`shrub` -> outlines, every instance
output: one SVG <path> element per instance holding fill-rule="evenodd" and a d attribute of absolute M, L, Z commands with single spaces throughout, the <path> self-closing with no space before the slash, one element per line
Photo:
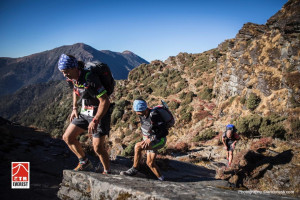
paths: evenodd
<path fill-rule="evenodd" d="M 151 94 L 153 91 L 151 87 L 147 86 L 146 88 L 145 86 L 145 92 L 149 94 Z"/>
<path fill-rule="evenodd" d="M 201 80 L 198 80 L 195 85 L 197 87 L 199 87 L 204 84 L 202 82 Z"/>
<path fill-rule="evenodd" d="M 182 100 L 184 100 L 187 93 L 183 92 L 179 95 L 179 98 Z"/>
<path fill-rule="evenodd" d="M 246 98 L 245 97 L 241 97 L 240 99 L 240 103 L 244 105 L 246 102 Z"/>
<path fill-rule="evenodd" d="M 121 155 L 124 156 L 134 156 L 134 152 L 135 144 L 138 142 L 132 142 L 134 143 L 130 143 L 124 150 Z"/>
<path fill-rule="evenodd" d="M 116 102 L 114 108 L 114 109 L 111 116 L 111 122 L 112 124 L 116 124 L 117 121 L 122 118 L 124 111 L 125 106 L 128 105 L 129 102 L 124 100 L 120 100 Z"/>
<path fill-rule="evenodd" d="M 259 131 L 263 137 L 270 137 L 283 139 L 285 138 L 285 134 L 286 132 L 282 124 L 271 124 L 273 125 L 263 126 L 259 129 Z"/>
<path fill-rule="evenodd" d="M 122 118 L 123 112 L 123 111 L 116 109 L 114 109 L 111 116 L 111 122 L 112 124 L 116 124 L 117 121 Z"/>
<path fill-rule="evenodd" d="M 180 117 L 182 121 L 186 122 L 190 122 L 192 118 L 192 113 L 191 113 L 193 110 L 194 109 L 190 106 L 186 106 L 182 108 L 180 112 L 181 117 L 180 115 Z"/>
<path fill-rule="evenodd" d="M 134 150 L 136 143 L 140 142 L 141 141 L 143 140 L 141 139 L 137 139 L 135 140 L 128 145 L 121 154 L 121 156 L 134 156 Z"/>
<path fill-rule="evenodd" d="M 298 102 L 294 96 L 293 92 L 290 98 L 289 97 L 289 101 L 290 103 L 292 108 L 300 107 L 300 102 Z"/>
<path fill-rule="evenodd" d="M 275 114 L 274 114 L 267 117 L 263 118 L 259 132 L 262 136 L 267 137 L 279 138 L 284 139 L 285 137 L 286 130 L 284 128 L 282 123 L 281 122 L 285 120 L 285 117 L 281 117 Z"/>
<path fill-rule="evenodd" d="M 176 89 L 175 90 L 175 94 L 176 94 L 181 91 L 188 86 L 187 80 L 186 82 L 185 79 L 181 79 L 181 80 L 178 85 Z"/>
<path fill-rule="evenodd" d="M 81 135 L 79 141 L 82 142 L 82 143 L 87 141 L 89 137 L 87 136 L 89 135 L 83 134 L 85 135 Z"/>
<path fill-rule="evenodd" d="M 192 114 L 190 113 L 185 113 L 181 115 L 181 117 L 182 121 L 186 122 L 190 122 L 192 118 Z"/>
<path fill-rule="evenodd" d="M 212 98 L 212 93 L 213 89 L 206 87 L 202 90 L 202 91 L 199 96 L 200 96 L 201 99 L 207 100 L 211 100 Z"/>
<path fill-rule="evenodd" d="M 181 104 L 175 101 L 171 101 L 168 105 L 170 109 L 171 110 L 175 110 L 179 108 L 180 105 Z"/>
<path fill-rule="evenodd" d="M 187 105 L 185 106 L 181 109 L 180 114 L 182 115 L 186 113 L 190 113 L 194 110 L 193 107 Z"/>
<path fill-rule="evenodd" d="M 189 92 L 185 95 L 184 100 L 184 101 L 180 104 L 185 105 L 189 104 L 193 101 L 194 93 L 190 91 L 191 92 Z"/>
<path fill-rule="evenodd" d="M 200 141 L 209 140 L 215 137 L 216 136 L 216 132 L 211 128 L 210 128 L 206 130 L 198 135 L 197 135 L 193 138 L 193 142 L 198 142 Z"/>
<path fill-rule="evenodd" d="M 234 124 L 235 124 L 237 129 L 239 133 L 247 137 L 256 136 L 254 135 L 259 135 L 259 131 L 258 131 L 260 127 L 262 119 L 259 115 L 248 115 L 250 116 L 243 117 L 238 119 Z"/>
<path fill-rule="evenodd" d="M 132 93 L 128 93 L 127 97 L 125 97 L 129 100 L 133 100 L 133 94 Z"/>
<path fill-rule="evenodd" d="M 292 118 L 290 121 L 291 125 L 291 129 L 293 137 L 295 138 L 299 138 L 300 136 L 300 120 L 297 118 Z"/>
<path fill-rule="evenodd" d="M 285 137 L 286 131 L 283 126 L 282 121 L 284 121 L 286 117 L 281 117 L 277 115 L 272 115 L 263 118 L 257 115 L 251 115 L 244 117 L 240 118 L 235 122 L 234 123 L 239 133 L 247 137 L 251 137 L 253 136 L 260 135 L 264 137 L 268 137 L 279 138 L 284 139 Z"/>
<path fill-rule="evenodd" d="M 138 119 L 137 115 L 134 113 L 130 113 L 129 116 L 130 114 L 129 122 L 130 124 L 137 125 L 139 123 L 137 119 Z"/>
<path fill-rule="evenodd" d="M 254 110 L 256 109 L 259 104 L 261 100 L 259 96 L 258 97 L 255 93 L 251 93 L 248 98 L 247 101 L 247 107 L 248 109 L 253 111 Z"/>

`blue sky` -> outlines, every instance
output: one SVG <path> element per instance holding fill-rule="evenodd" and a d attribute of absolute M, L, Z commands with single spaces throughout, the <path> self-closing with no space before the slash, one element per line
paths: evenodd
<path fill-rule="evenodd" d="M 109 50 L 119 52 L 129 50 L 149 61 L 157 59 L 164 60 L 181 52 L 198 53 L 214 48 L 224 40 L 235 37 L 241 27 L 248 22 L 263 24 L 285 4 L 287 0 L 203 0 L 95 0 L 0 0 L 0 57 L 20 57 L 52 49 L 64 45 L 69 45 L 80 42 L 85 43 L 99 50 Z"/>

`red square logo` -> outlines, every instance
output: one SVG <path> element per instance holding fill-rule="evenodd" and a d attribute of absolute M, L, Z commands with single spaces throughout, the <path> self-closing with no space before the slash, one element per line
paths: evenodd
<path fill-rule="evenodd" d="M 12 189 L 29 189 L 30 187 L 30 163 L 28 162 L 12 162 L 11 165 L 12 183 Z"/>

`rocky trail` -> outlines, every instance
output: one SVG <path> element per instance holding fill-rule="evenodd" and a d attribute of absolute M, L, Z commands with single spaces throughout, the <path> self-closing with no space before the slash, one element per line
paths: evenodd
<path fill-rule="evenodd" d="M 174 159 L 159 159 L 158 164 L 162 170 L 166 178 L 166 182 L 158 182 L 145 164 L 141 164 L 140 173 L 135 177 L 125 177 L 119 175 L 120 171 L 127 170 L 132 164 L 131 159 L 117 156 L 116 159 L 111 161 L 112 175 L 102 175 L 101 173 L 89 172 L 75 172 L 71 170 L 77 164 L 77 160 L 74 155 L 70 152 L 64 142 L 59 139 L 53 139 L 46 134 L 31 128 L 10 124 L 2 124 L 1 127 L 0 159 L 3 161 L 0 164 L 1 199 L 93 199 L 144 199 L 148 198 L 163 199 L 182 199 L 233 198 L 248 199 L 249 197 L 256 199 L 280 199 L 280 196 L 270 195 L 260 195 L 250 196 L 246 194 L 240 194 L 238 191 L 230 190 L 231 184 L 224 180 L 215 179 L 216 170 L 211 169 Z M 17 161 L 30 162 L 30 189 L 11 189 L 11 163 Z M 98 166 L 98 171 L 102 171 L 101 166 L 98 160 L 95 156 L 89 156 L 95 166 Z M 193 156 L 197 156 L 194 152 Z"/>

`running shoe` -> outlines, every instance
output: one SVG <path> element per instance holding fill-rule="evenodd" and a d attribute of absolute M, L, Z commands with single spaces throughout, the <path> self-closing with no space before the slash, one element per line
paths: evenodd
<path fill-rule="evenodd" d="M 89 159 L 86 163 L 80 163 L 79 161 L 79 163 L 75 169 L 73 170 L 76 171 L 92 171 L 94 169 L 93 165 Z"/>
<path fill-rule="evenodd" d="M 121 170 L 120 175 L 133 176 L 137 174 L 138 170 L 133 167 L 131 168 L 126 171 L 122 171 Z"/>

